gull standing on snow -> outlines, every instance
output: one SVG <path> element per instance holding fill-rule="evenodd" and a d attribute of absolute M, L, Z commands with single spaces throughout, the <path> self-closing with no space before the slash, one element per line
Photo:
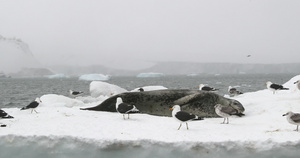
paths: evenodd
<path fill-rule="evenodd" d="M 201 84 L 197 87 L 199 87 L 199 90 L 208 91 L 216 91 L 219 90 L 208 86 L 203 85 L 205 84 Z"/>
<path fill-rule="evenodd" d="M 286 88 L 281 85 L 272 83 L 272 82 L 269 81 L 264 84 L 268 86 L 266 87 L 271 91 L 273 92 L 274 95 L 276 91 L 279 90 L 289 90 L 289 88 Z"/>
<path fill-rule="evenodd" d="M 231 115 L 236 115 L 240 117 L 245 115 L 244 114 L 240 112 L 236 109 L 234 109 L 234 108 L 230 106 L 226 106 L 219 104 L 218 104 L 214 106 L 216 114 L 219 115 L 219 116 L 224 118 L 224 121 L 221 123 L 224 124 L 227 118 L 227 124 L 229 124 L 229 117 L 233 116 Z"/>
<path fill-rule="evenodd" d="M 297 127 L 295 131 L 298 131 L 298 127 L 300 124 L 300 113 L 294 113 L 290 111 L 290 112 L 285 113 L 287 114 L 283 114 L 283 116 L 286 116 L 288 122 L 291 124 L 297 125 Z"/>
<path fill-rule="evenodd" d="M 43 102 L 39 99 L 41 98 L 36 98 L 35 101 L 32 102 L 28 105 L 20 109 L 22 110 L 31 109 L 31 114 L 34 110 L 37 114 L 38 113 L 35 109 L 39 106 L 39 104 Z"/>
<path fill-rule="evenodd" d="M 0 109 L 0 119 L 8 119 L 15 118 L 7 114 L 4 110 Z M 2 124 L 1 123 L 1 127 L 6 127 L 6 125 Z"/>
<path fill-rule="evenodd" d="M 125 121 L 125 114 L 128 114 L 128 120 L 129 118 L 129 114 L 134 113 L 139 113 L 139 110 L 134 106 L 136 105 L 132 105 L 125 103 L 123 103 L 123 101 L 121 97 L 118 97 L 116 103 L 116 109 L 119 113 L 123 114 L 123 118 Z"/>
<path fill-rule="evenodd" d="M 237 95 L 243 94 L 243 93 L 237 90 L 237 89 L 230 86 L 228 88 L 228 93 L 229 91 L 230 95 L 236 96 Z"/>
<path fill-rule="evenodd" d="M 300 90 L 300 80 L 297 81 L 293 83 L 298 85 L 297 86 L 298 90 Z"/>
<path fill-rule="evenodd" d="M 202 120 L 204 119 L 193 114 L 181 111 L 181 109 L 179 105 L 175 105 L 171 108 L 169 109 L 174 111 L 172 111 L 172 117 L 176 119 L 176 120 L 180 122 L 180 127 L 179 125 L 178 131 L 181 127 L 183 122 L 186 122 L 187 131 L 189 128 L 188 129 L 188 124 L 187 122 L 189 121 Z"/>

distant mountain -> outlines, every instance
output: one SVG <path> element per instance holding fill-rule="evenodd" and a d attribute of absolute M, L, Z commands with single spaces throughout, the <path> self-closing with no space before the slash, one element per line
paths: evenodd
<path fill-rule="evenodd" d="M 42 66 L 35 58 L 31 52 L 28 45 L 20 39 L 14 38 L 6 38 L 0 35 L 0 72 L 2 72 L 8 74 L 14 74 L 11 76 L 20 76 L 27 77 L 26 71 L 28 74 L 29 72 L 28 77 L 32 76 L 35 72 L 33 71 L 41 72 L 41 70 L 44 72 L 49 71 L 42 67 Z M 45 73 L 49 75 L 50 72 Z M 37 76 L 39 74 L 37 74 L 33 76 Z M 44 74 L 43 72 L 40 77 Z"/>
<path fill-rule="evenodd" d="M 91 73 L 95 73 L 108 74 L 114 76 L 136 76 L 140 73 L 147 73 L 151 72 L 158 73 L 162 73 L 166 75 L 174 75 L 207 74 L 242 74 L 246 73 L 250 74 L 261 73 L 300 73 L 300 63 L 286 64 L 246 64 L 224 63 L 201 63 L 179 62 L 160 62 L 150 68 L 132 71 L 133 70 L 122 70 L 110 68 L 104 66 L 98 65 L 82 67 L 68 66 L 59 66 L 51 67 L 51 70 L 58 73 L 62 73 L 70 75 L 78 75 Z"/>

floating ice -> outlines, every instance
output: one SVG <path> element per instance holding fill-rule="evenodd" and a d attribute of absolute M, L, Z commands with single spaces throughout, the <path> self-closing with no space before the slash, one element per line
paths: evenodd
<path fill-rule="evenodd" d="M 48 75 L 47 78 L 52 79 L 59 79 L 66 78 L 70 78 L 70 77 L 64 74 L 55 74 L 53 75 Z"/>
<path fill-rule="evenodd" d="M 162 77 L 165 75 L 162 73 L 155 73 L 152 72 L 148 73 L 141 73 L 136 76 L 140 78 L 154 77 Z"/>
<path fill-rule="evenodd" d="M 116 85 L 115 85 L 100 81 L 92 81 L 90 84 L 90 93 L 92 97 L 107 96 L 109 96 L 125 92 L 127 92 L 128 91 L 124 89 Z"/>
<path fill-rule="evenodd" d="M 96 74 L 86 74 L 81 76 L 80 75 L 79 80 L 94 81 L 106 81 L 110 79 L 111 77 L 110 75 Z"/>

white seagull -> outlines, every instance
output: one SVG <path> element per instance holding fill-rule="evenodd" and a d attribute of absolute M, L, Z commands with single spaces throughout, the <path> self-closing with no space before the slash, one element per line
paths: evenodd
<path fill-rule="evenodd" d="M 289 90 L 289 88 L 286 88 L 281 85 L 272 83 L 272 82 L 269 81 L 264 84 L 268 86 L 266 87 L 271 91 L 273 92 L 274 95 L 276 91 L 279 90 Z"/>
<path fill-rule="evenodd" d="M 300 80 L 297 81 L 293 83 L 298 85 L 297 86 L 298 90 L 300 90 Z"/>
<path fill-rule="evenodd" d="M 225 106 L 220 104 L 218 104 L 214 106 L 216 114 L 219 115 L 219 116 L 224 118 L 224 121 L 221 123 L 224 124 L 227 118 L 227 124 L 229 124 L 229 117 L 233 116 L 231 115 L 236 115 L 240 117 L 243 116 L 244 116 L 244 114 L 239 112 L 238 110 L 233 108 L 234 107 L 229 106 Z"/>
<path fill-rule="evenodd" d="M 283 114 L 283 116 L 286 116 L 288 122 L 291 124 L 297 125 L 297 127 L 295 131 L 298 131 L 298 127 L 300 124 L 300 113 L 294 113 L 290 111 L 290 112 L 285 113 L 287 114 Z"/>
<path fill-rule="evenodd" d="M 197 87 L 199 87 L 199 90 L 208 91 L 216 91 L 219 90 L 208 86 L 203 85 L 205 84 L 201 84 Z"/>
<path fill-rule="evenodd" d="M 123 101 L 121 97 L 118 97 L 116 103 L 116 109 L 119 113 L 123 114 L 123 118 L 125 121 L 125 114 L 128 114 L 128 120 L 129 118 L 129 114 L 134 113 L 139 113 L 139 110 L 134 106 L 136 105 L 132 105 L 125 103 L 123 103 Z"/>
<path fill-rule="evenodd" d="M 39 99 L 41 98 L 36 98 L 35 101 L 32 102 L 28 105 L 20 109 L 22 110 L 31 109 L 31 114 L 34 110 L 37 114 L 38 113 L 35 109 L 39 106 L 39 104 L 43 102 Z"/>
<path fill-rule="evenodd" d="M 189 129 L 188 127 L 188 123 L 187 123 L 188 121 L 203 120 L 203 118 L 199 117 L 196 115 L 189 113 L 181 111 L 181 109 L 179 105 L 175 105 L 169 110 L 172 110 L 172 117 L 176 119 L 176 120 L 180 122 L 180 127 L 179 125 L 178 131 L 181 127 L 183 122 L 186 122 L 187 131 Z"/>

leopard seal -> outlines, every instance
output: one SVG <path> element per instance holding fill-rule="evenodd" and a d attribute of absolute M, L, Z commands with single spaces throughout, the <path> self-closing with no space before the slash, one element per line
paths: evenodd
<path fill-rule="evenodd" d="M 201 117 L 219 117 L 215 112 L 214 106 L 217 104 L 221 104 L 225 106 L 230 106 L 240 112 L 244 112 L 245 110 L 242 104 L 236 100 L 226 98 L 215 93 L 198 90 L 173 89 L 167 89 L 165 90 L 160 90 L 137 92 L 128 92 L 122 93 L 112 96 L 104 101 L 98 105 L 94 107 L 85 108 L 81 108 L 81 110 L 88 110 L 101 111 L 116 112 L 115 104 L 118 97 L 122 98 L 124 102 L 129 104 L 134 105 L 140 110 L 140 113 L 143 113 L 160 116 L 167 116 L 171 117 L 171 113 L 168 109 L 174 105 L 180 105 L 182 110 L 192 113 Z"/>

